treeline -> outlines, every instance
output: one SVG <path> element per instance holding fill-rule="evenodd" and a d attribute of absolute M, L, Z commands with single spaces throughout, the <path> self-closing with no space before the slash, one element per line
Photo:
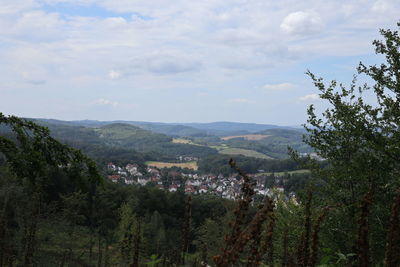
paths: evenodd
<path fill-rule="evenodd" d="M 288 146 L 300 152 L 306 152 L 308 153 L 313 151 L 312 148 L 303 142 L 303 135 L 306 134 L 304 131 L 297 130 L 283 129 L 271 129 L 255 133 L 265 135 L 268 137 L 258 140 L 254 140 L 250 141 L 243 138 L 236 138 L 230 139 L 224 142 L 229 146 L 234 147 L 254 150 L 270 156 L 277 159 L 288 158 Z"/>
<path fill-rule="evenodd" d="M 195 196 L 190 201 L 190 214 L 185 214 L 187 199 L 182 189 L 175 193 L 159 190 L 154 187 L 140 187 L 115 184 L 101 178 L 94 162 L 76 150 L 62 144 L 51 137 L 47 129 L 30 122 L 14 117 L 7 117 L 0 114 L 0 124 L 9 126 L 14 138 L 0 137 L 0 266 L 132 266 L 141 266 L 155 257 L 162 258 L 166 267 L 181 263 L 183 252 L 190 254 L 199 250 L 200 242 L 194 242 L 203 236 L 200 229 L 207 221 L 225 222 L 232 202 L 211 196 Z M 191 221 L 184 233 L 183 228 L 186 219 Z M 188 246 L 182 252 L 182 245 L 185 241 Z M 222 237 L 222 233 L 215 238 Z"/>
<path fill-rule="evenodd" d="M 62 144 L 51 137 L 48 129 L 18 118 L 0 115 L 0 124 L 7 126 L 15 136 L 0 136 L 0 266 L 120 266 L 195 267 L 209 265 L 217 267 L 234 267 L 282 266 L 286 267 L 347 266 L 374 266 L 397 267 L 400 261 L 400 187 L 399 183 L 400 133 L 400 90 L 398 73 L 400 69 L 400 37 L 397 31 L 381 30 L 384 40 L 374 42 L 377 53 L 385 56 L 387 62 L 378 66 L 359 65 L 358 71 L 373 79 L 376 83 L 370 88 L 366 86 L 358 87 L 354 79 L 349 89 L 333 81 L 327 85 L 312 73 L 307 73 L 320 91 L 320 97 L 333 105 L 322 114 L 323 120 L 318 117 L 313 106 L 309 107 L 306 143 L 330 163 L 322 169 L 316 160 L 300 158 L 293 150 L 291 155 L 298 164 L 312 170 L 305 191 L 289 198 L 278 191 L 257 201 L 254 180 L 243 171 L 240 160 L 229 160 L 229 166 L 242 177 L 241 193 L 234 202 L 206 196 L 185 196 L 182 191 L 170 193 L 147 187 L 124 186 L 108 183 L 101 178 L 94 162 L 79 151 Z M 364 90 L 371 90 L 377 98 L 377 106 L 370 106 L 363 98 Z"/>
<path fill-rule="evenodd" d="M 270 172 L 277 172 L 298 170 L 301 166 L 301 161 L 297 162 L 291 159 L 275 160 L 271 160 L 255 158 L 251 158 L 239 155 L 234 157 L 236 161 L 243 171 L 247 173 Z M 229 175 L 235 172 L 229 165 L 228 163 L 232 156 L 219 154 L 200 159 L 198 163 L 199 171 L 203 173 L 211 173 L 218 174 Z"/>
<path fill-rule="evenodd" d="M 106 182 L 97 188 L 95 192 L 82 191 L 79 187 L 73 186 L 63 173 L 56 170 L 50 172 L 51 180 L 45 184 L 45 190 L 41 192 L 40 212 L 35 212 L 31 191 L 19 182 L 19 178 L 10 173 L 8 167 L 3 165 L 0 169 L 1 230 L 0 266 L 61 266 L 130 266 L 134 251 L 132 237 L 138 232 L 141 238 L 138 261 L 141 265 L 149 261 L 153 254 L 170 265 L 181 262 L 186 197 L 183 191 L 171 193 L 157 189 L 151 186 L 144 187 L 126 186 Z M 228 222 L 227 211 L 234 204 L 216 197 L 202 195 L 194 197 L 191 202 L 192 207 L 189 239 L 190 245 L 186 253 L 192 254 L 201 249 L 200 239 L 205 237 L 200 231 L 206 222 Z M 32 226 L 32 218 L 36 223 L 34 237 Z M 213 238 L 222 238 L 222 232 Z"/>
<path fill-rule="evenodd" d="M 46 122 L 38 121 L 42 124 L 48 127 L 51 131 L 53 136 L 57 139 L 73 147 L 81 149 L 87 154 L 96 158 L 108 158 L 115 161 L 119 160 L 124 161 L 130 156 L 131 160 L 139 163 L 149 160 L 159 161 L 168 160 L 175 160 L 177 156 L 182 156 L 203 157 L 218 153 L 215 149 L 209 147 L 185 144 L 172 143 L 172 138 L 163 134 L 151 132 L 132 125 L 117 123 L 103 126 L 99 128 L 92 128 L 77 126 L 58 124 L 53 124 Z"/>

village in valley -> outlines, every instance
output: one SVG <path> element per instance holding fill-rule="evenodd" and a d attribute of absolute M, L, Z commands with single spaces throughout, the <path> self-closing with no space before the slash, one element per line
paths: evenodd
<path fill-rule="evenodd" d="M 241 186 L 244 179 L 237 174 L 233 174 L 228 176 L 221 174 L 202 174 L 196 173 L 191 170 L 186 171 L 170 171 L 166 172 L 161 169 L 155 167 L 149 166 L 142 168 L 137 164 L 128 164 L 125 166 L 119 166 L 111 162 L 107 166 L 108 179 L 115 183 L 120 183 L 129 185 L 133 184 L 143 186 L 151 184 L 159 189 L 171 192 L 175 192 L 182 189 L 187 194 L 209 194 L 219 196 L 228 199 L 234 199 L 240 194 Z M 256 194 L 264 196 L 267 195 L 271 196 L 275 191 L 284 192 L 284 187 L 280 185 L 283 182 L 281 177 L 270 175 L 263 175 L 249 174 L 248 176 L 253 178 L 255 183 L 254 189 Z M 277 186 L 269 187 L 266 186 L 266 178 L 272 179 Z"/>

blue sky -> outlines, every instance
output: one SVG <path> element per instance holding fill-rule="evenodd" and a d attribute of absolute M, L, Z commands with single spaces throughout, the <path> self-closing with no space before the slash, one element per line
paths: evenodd
<path fill-rule="evenodd" d="M 63 119 L 131 120 L 173 122 L 193 122 L 232 121 L 295 125 L 305 123 L 307 106 L 314 103 L 320 111 L 327 105 L 318 98 L 318 92 L 304 73 L 308 69 L 327 80 L 334 79 L 349 83 L 360 60 L 369 65 L 380 62 L 371 45 L 372 40 L 379 38 L 378 28 L 394 28 L 399 18 L 400 0 L 351 0 L 347 1 L 327 0 L 296 1 L 292 0 L 273 1 L 267 0 L 205 0 L 201 1 L 183 0 L 170 1 L 155 0 L 3 0 L 0 15 L 0 112 L 21 116 Z"/>

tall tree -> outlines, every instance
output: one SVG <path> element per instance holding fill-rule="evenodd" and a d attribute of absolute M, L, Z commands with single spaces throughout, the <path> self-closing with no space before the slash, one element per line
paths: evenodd
<path fill-rule="evenodd" d="M 42 210 L 42 205 L 48 197 L 49 187 L 53 182 L 52 179 L 54 170 L 59 170 L 67 174 L 70 184 L 89 192 L 89 197 L 93 194 L 97 185 L 101 179 L 94 162 L 85 156 L 79 151 L 62 144 L 50 136 L 49 130 L 30 121 L 12 116 L 6 116 L 0 113 L 0 126 L 6 135 L 0 137 L 0 155 L 4 158 L 7 165 L 31 200 L 27 204 L 27 214 L 25 214 L 26 225 L 24 230 L 23 259 L 22 261 L 24 266 L 32 266 L 34 254 L 37 246 L 36 239 L 38 224 Z"/>
<path fill-rule="evenodd" d="M 371 86 L 366 84 L 358 85 L 356 75 L 348 88 L 335 80 L 327 84 L 312 73 L 308 72 L 314 84 L 320 91 L 320 98 L 327 101 L 331 106 L 322 113 L 322 117 L 318 116 L 313 105 L 308 108 L 308 124 L 306 128 L 309 134 L 305 141 L 322 157 L 330 161 L 330 167 L 323 170 L 321 176 L 326 184 L 326 189 L 331 202 L 340 203 L 342 214 L 331 220 L 332 228 L 326 236 L 332 241 L 330 245 L 340 251 L 355 252 L 367 259 L 359 262 L 370 262 L 369 256 L 364 254 L 371 250 L 376 262 L 380 261 L 384 254 L 385 235 L 390 213 L 388 202 L 393 198 L 395 189 L 399 187 L 400 161 L 400 50 L 400 38 L 397 31 L 387 30 L 380 30 L 383 40 L 377 40 L 373 42 L 377 54 L 384 56 L 386 62 L 379 65 L 366 66 L 361 62 L 358 68 L 358 74 L 365 75 L 375 83 Z M 358 234 L 358 241 L 356 245 L 347 240 L 354 240 Z M 372 101 L 368 97 L 372 92 L 376 99 Z M 368 233 L 370 238 L 365 237 Z"/>

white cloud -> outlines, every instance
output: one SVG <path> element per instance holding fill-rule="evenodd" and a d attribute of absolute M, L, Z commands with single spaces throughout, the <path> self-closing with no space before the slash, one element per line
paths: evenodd
<path fill-rule="evenodd" d="M 219 65 L 224 68 L 228 69 L 237 70 L 247 70 L 266 69 L 270 69 L 278 65 L 282 65 L 286 64 L 291 61 L 294 57 L 292 53 L 288 49 L 288 47 L 276 41 L 260 46 L 248 46 L 244 48 L 239 49 L 237 47 L 231 50 L 229 54 L 225 54 L 223 51 L 216 57 L 219 57 Z"/>
<path fill-rule="evenodd" d="M 311 101 L 320 99 L 318 94 L 307 94 L 309 95 L 305 95 L 299 98 L 302 101 Z"/>
<path fill-rule="evenodd" d="M 139 56 L 132 59 L 128 65 L 122 67 L 122 71 L 125 76 L 146 72 L 159 75 L 177 74 L 181 73 L 192 72 L 200 70 L 202 63 L 188 55 L 183 54 L 177 51 L 161 51 L 159 52 L 151 53 L 147 55 Z"/>
<path fill-rule="evenodd" d="M 371 9 L 373 10 L 371 11 L 383 13 L 388 11 L 392 6 L 390 2 L 385 0 L 377 0 L 373 5 Z"/>
<path fill-rule="evenodd" d="M 233 103 L 249 104 L 253 103 L 255 102 L 246 98 L 235 98 L 233 99 L 229 99 L 228 102 Z"/>
<path fill-rule="evenodd" d="M 5 30 L 5 32 L 19 39 L 20 40 L 24 40 L 30 42 L 47 42 L 63 39 L 67 36 L 62 31 L 65 24 L 59 17 L 58 13 L 48 13 L 38 10 L 37 12 L 36 10 L 23 13 L 16 21 L 12 26 Z"/>
<path fill-rule="evenodd" d="M 167 56 L 163 57 L 153 57 L 148 59 L 146 66 L 149 71 L 154 73 L 161 74 L 170 74 L 186 72 L 198 70 L 201 64 L 198 62 L 188 59 L 179 58 L 175 58 L 172 56 Z"/>
<path fill-rule="evenodd" d="M 30 80 L 26 82 L 33 85 L 42 85 L 46 84 L 47 81 L 45 80 Z"/>
<path fill-rule="evenodd" d="M 322 29 L 322 22 L 320 18 L 317 14 L 302 11 L 298 11 L 288 14 L 284 19 L 280 26 L 283 31 L 290 34 L 306 35 L 311 34 L 318 32 Z"/>
<path fill-rule="evenodd" d="M 296 86 L 290 83 L 281 83 L 279 84 L 267 84 L 262 87 L 269 90 L 286 90 L 291 89 L 295 87 Z"/>
<path fill-rule="evenodd" d="M 394 23 L 398 20 L 399 0 L 349 0 L 344 3 L 333 0 L 292 1 L 238 0 L 170 1 L 156 0 L 3 0 L 0 12 L 0 73 L 0 83 L 2 90 L 21 90 L 21 94 L 47 88 L 54 98 L 80 97 L 83 107 L 93 95 L 106 96 L 110 90 L 124 96 L 130 102 L 140 103 L 144 106 L 154 106 L 154 101 L 161 110 L 163 103 L 176 102 L 176 110 L 189 103 L 199 90 L 206 90 L 216 100 L 222 92 L 231 92 L 230 97 L 240 96 L 245 98 L 232 99 L 230 103 L 250 103 L 246 97 L 257 100 L 257 107 L 260 111 L 262 100 L 282 107 L 283 95 L 287 98 L 292 91 L 266 95 L 264 90 L 282 90 L 291 88 L 289 84 L 269 84 L 260 91 L 265 80 L 287 81 L 294 85 L 303 84 L 303 70 L 318 68 L 323 73 L 334 73 L 334 60 L 347 65 L 351 65 L 345 56 L 357 57 L 361 55 L 368 57 L 373 53 L 371 40 L 379 38 L 378 28 L 394 28 Z M 103 99 L 97 105 L 118 105 L 118 110 L 123 109 L 124 103 Z M 211 101 L 196 101 L 203 102 L 202 110 L 215 114 Z M 298 96 L 307 94 L 307 90 L 295 86 Z M 32 103 L 39 101 L 43 96 L 38 93 L 32 98 Z M 258 84 L 258 90 L 251 90 L 251 98 L 245 88 L 251 88 Z M 154 120 L 163 115 L 154 108 Z M 314 99 L 304 96 L 305 101 Z M 184 110 L 199 110 L 191 107 Z M 34 112 L 34 104 L 30 104 Z"/>
<path fill-rule="evenodd" d="M 0 15 L 8 15 L 18 13 L 25 10 L 38 7 L 38 3 L 34 0 L 5 0 L 1 2 Z"/>
<path fill-rule="evenodd" d="M 199 97 L 204 97 L 209 96 L 209 93 L 205 92 L 199 92 L 195 95 Z"/>
<path fill-rule="evenodd" d="M 117 71 L 113 70 L 111 70 L 108 75 L 110 79 L 114 80 L 119 78 L 121 77 L 121 73 Z"/>
<path fill-rule="evenodd" d="M 101 98 L 96 100 L 93 102 L 97 105 L 108 106 L 116 107 L 120 104 L 118 102 L 109 100 L 107 99 Z"/>

